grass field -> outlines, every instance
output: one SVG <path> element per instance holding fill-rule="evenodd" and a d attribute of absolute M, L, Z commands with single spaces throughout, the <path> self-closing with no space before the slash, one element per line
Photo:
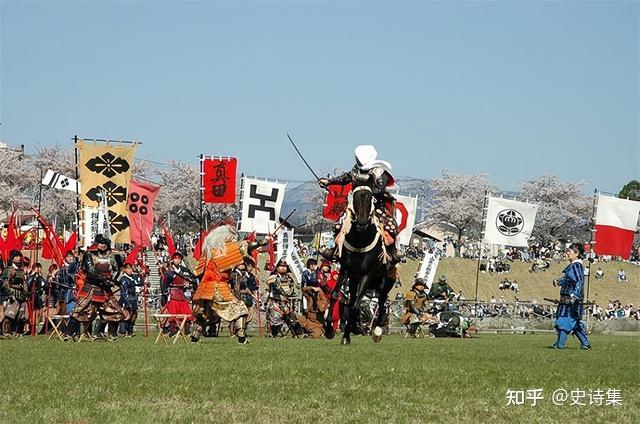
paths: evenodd
<path fill-rule="evenodd" d="M 349 347 L 340 347 L 337 340 L 251 339 L 250 345 L 239 345 L 227 338 L 208 339 L 198 345 L 155 346 L 152 340 L 141 337 L 109 343 L 100 342 L 66 343 L 37 339 L 0 340 L 2 363 L 0 367 L 0 423 L 73 422 L 108 423 L 187 422 L 404 422 L 640 422 L 640 337 L 592 336 L 594 350 L 587 352 L 580 350 L 574 339 L 564 351 L 546 349 L 553 341 L 553 336 L 531 335 L 482 335 L 471 339 L 404 339 L 399 336 L 386 336 L 380 344 L 374 344 L 369 338 L 357 337 Z M 557 389 L 607 390 L 611 388 L 622 390 L 622 406 L 586 406 L 554 405 L 549 397 Z M 544 399 L 537 405 L 507 406 L 507 389 L 518 390 L 543 389 Z"/>

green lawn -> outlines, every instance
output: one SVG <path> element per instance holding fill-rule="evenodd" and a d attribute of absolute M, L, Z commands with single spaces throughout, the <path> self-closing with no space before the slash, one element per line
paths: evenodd
<path fill-rule="evenodd" d="M 154 345 L 153 340 L 141 337 L 109 343 L 99 342 L 66 343 L 36 339 L 0 340 L 2 363 L 0 367 L 0 422 L 98 422 L 102 423 L 195 422 L 554 422 L 640 422 L 640 337 L 592 336 L 594 350 L 587 352 L 579 350 L 577 341 L 571 340 L 564 352 L 547 349 L 554 339 L 551 335 L 481 335 L 471 339 L 404 339 L 399 336 L 386 336 L 380 344 L 375 344 L 368 338 L 356 337 L 350 347 L 339 346 L 338 340 L 251 339 L 250 345 L 239 345 L 226 337 L 205 340 L 199 345 Z M 555 389 L 611 389 L 622 390 L 622 406 L 554 406 L 550 398 Z M 506 406 L 506 390 L 544 390 L 544 398 L 538 406 Z"/>

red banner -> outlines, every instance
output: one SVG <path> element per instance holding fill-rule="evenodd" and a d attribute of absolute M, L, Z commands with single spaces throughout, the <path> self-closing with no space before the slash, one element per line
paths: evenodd
<path fill-rule="evenodd" d="M 131 241 L 137 245 L 151 247 L 150 236 L 153 225 L 153 206 L 160 187 L 154 185 L 133 180 L 131 180 L 129 186 L 128 201 L 127 199 L 128 218 L 130 227 Z"/>
<path fill-rule="evenodd" d="M 203 171 L 204 175 L 203 180 L 204 187 L 203 196 L 204 203 L 233 204 L 236 200 L 236 180 L 237 158 L 204 158 L 203 163 Z"/>
<path fill-rule="evenodd" d="M 9 255 L 12 250 L 20 250 L 22 246 L 22 242 L 24 238 L 27 234 L 27 232 L 19 234 L 19 230 L 15 227 L 14 213 L 13 210 L 9 218 L 7 231 L 5 239 L 0 234 L 0 255 L 5 262 L 9 262 Z"/>
<path fill-rule="evenodd" d="M 346 210 L 348 202 L 348 195 L 351 190 L 351 183 L 346 185 L 329 185 L 327 188 L 328 192 L 326 198 L 326 204 L 323 210 L 323 217 L 333 221 L 337 221 L 345 210 Z"/>

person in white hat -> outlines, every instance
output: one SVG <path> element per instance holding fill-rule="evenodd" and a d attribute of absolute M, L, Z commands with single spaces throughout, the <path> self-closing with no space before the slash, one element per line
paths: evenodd
<path fill-rule="evenodd" d="M 319 181 L 319 185 L 324 189 L 329 185 L 352 185 L 351 191 L 360 186 L 366 186 L 370 188 L 376 203 L 375 211 L 378 218 L 383 224 L 385 231 L 388 235 L 387 250 L 392 259 L 392 264 L 398 263 L 400 259 L 395 246 L 398 225 L 393 216 L 394 208 L 394 198 L 387 188 L 394 185 L 394 179 L 391 173 L 391 163 L 377 158 L 377 151 L 373 145 L 360 145 L 355 148 L 354 152 L 356 163 L 350 171 L 330 179 L 322 177 Z M 328 259 L 332 259 L 336 249 L 327 249 L 322 255 Z"/>

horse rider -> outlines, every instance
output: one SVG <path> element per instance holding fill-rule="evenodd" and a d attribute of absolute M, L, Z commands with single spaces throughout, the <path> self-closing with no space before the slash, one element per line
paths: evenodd
<path fill-rule="evenodd" d="M 375 204 L 375 215 L 382 224 L 384 231 L 384 242 L 388 253 L 391 259 L 389 268 L 400 262 L 400 258 L 395 245 L 398 226 L 393 216 L 395 199 L 388 190 L 394 183 L 394 179 L 391 174 L 391 163 L 377 158 L 377 151 L 373 145 L 358 145 L 354 151 L 356 163 L 350 171 L 333 178 L 320 178 L 319 183 L 320 187 L 325 188 L 329 185 L 344 185 L 351 184 L 351 191 L 361 186 L 365 186 L 371 189 Z M 336 247 L 326 250 L 321 254 L 328 259 L 333 259 L 336 252 Z M 335 226 L 336 233 L 340 230 L 340 225 Z"/>

